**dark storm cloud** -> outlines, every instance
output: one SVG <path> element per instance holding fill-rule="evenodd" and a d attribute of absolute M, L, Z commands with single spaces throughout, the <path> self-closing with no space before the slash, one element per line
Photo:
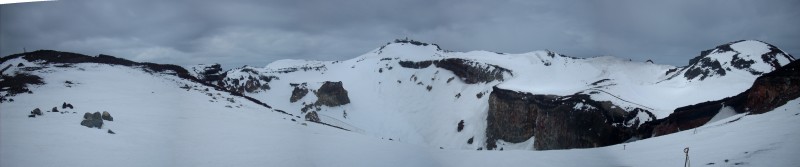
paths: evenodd
<path fill-rule="evenodd" d="M 262 66 L 274 60 L 290 58 L 295 59 L 342 60 L 360 55 L 394 39 L 407 37 L 427 42 L 437 43 L 446 49 L 459 51 L 480 50 L 515 53 L 547 49 L 571 56 L 586 57 L 609 55 L 642 61 L 652 59 L 659 63 L 684 65 L 701 51 L 728 42 L 743 39 L 757 39 L 771 43 L 790 53 L 800 52 L 799 36 L 796 18 L 800 17 L 800 12 L 792 8 L 799 6 L 798 1 L 557 1 L 549 2 L 518 0 L 498 1 L 414 0 L 410 1 L 324 0 L 299 1 L 291 0 L 256 1 L 152 1 L 130 0 L 111 1 L 89 0 L 27 3 L 0 5 L 0 56 L 22 52 L 22 48 L 63 50 L 95 55 L 101 53 L 137 60 L 186 65 L 218 62 L 229 68 L 245 65 Z"/>

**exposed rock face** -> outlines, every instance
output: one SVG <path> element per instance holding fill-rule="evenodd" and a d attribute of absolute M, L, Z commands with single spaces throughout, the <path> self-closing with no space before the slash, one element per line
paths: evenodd
<path fill-rule="evenodd" d="M 306 83 L 304 83 L 300 84 L 292 85 L 294 88 L 292 92 L 292 94 L 290 98 L 290 102 L 292 103 L 296 102 L 306 96 L 309 91 L 306 87 Z"/>
<path fill-rule="evenodd" d="M 800 63 L 795 61 L 777 70 L 764 75 L 758 78 L 750 89 L 746 93 L 746 99 L 743 107 L 752 113 L 758 114 L 767 112 L 777 107 L 785 104 L 790 100 L 800 97 Z"/>
<path fill-rule="evenodd" d="M 489 114 L 487 118 L 487 150 L 496 148 L 495 141 L 500 140 L 515 143 L 522 142 L 535 136 L 534 149 L 541 150 L 598 147 L 621 143 L 630 138 L 634 128 L 623 125 L 636 117 L 608 102 L 600 102 L 592 100 L 588 95 L 577 94 L 568 96 L 538 95 L 502 89 L 495 87 L 489 97 Z M 637 108 L 637 112 L 648 113 L 649 111 Z"/>
<path fill-rule="evenodd" d="M 500 89 L 495 87 L 489 97 L 489 109 L 487 119 L 487 129 L 486 134 L 490 143 L 500 139 L 509 142 L 516 143 L 525 141 L 534 136 L 534 132 L 538 110 L 535 100 L 541 100 L 535 98 L 532 94 Z M 489 149 L 494 149 L 491 144 L 486 147 Z"/>
<path fill-rule="evenodd" d="M 350 103 L 350 100 L 347 93 L 347 90 L 344 89 L 341 81 L 337 82 L 326 81 L 315 93 L 318 98 L 316 104 L 328 106 L 330 107 L 342 105 Z"/>
<path fill-rule="evenodd" d="M 105 111 L 102 113 L 102 119 L 105 120 L 109 121 L 113 121 L 113 117 L 111 116 L 109 112 Z"/>
<path fill-rule="evenodd" d="M 228 74 L 225 72 L 223 72 L 220 64 L 212 64 L 210 65 L 200 65 L 196 66 L 191 69 L 194 73 L 195 77 L 202 81 L 210 83 L 221 80 Z"/>
<path fill-rule="evenodd" d="M 698 127 L 705 124 L 718 113 L 724 107 L 728 107 L 738 113 L 750 112 L 750 114 L 758 114 L 767 112 L 787 103 L 790 100 L 800 97 L 800 67 L 800 63 L 795 61 L 787 65 L 757 78 L 752 87 L 744 92 L 734 96 L 719 100 L 706 102 L 679 108 L 667 117 L 657 120 L 645 123 L 637 129 L 637 135 L 641 138 L 646 138 L 660 136 Z"/>
<path fill-rule="evenodd" d="M 83 118 L 84 118 L 80 124 L 87 127 L 92 128 L 96 127 L 96 128 L 100 129 L 102 127 L 103 123 L 103 121 L 100 112 L 91 113 L 87 112 L 88 113 L 85 113 Z"/>
<path fill-rule="evenodd" d="M 310 112 L 305 115 L 305 119 L 306 121 L 317 122 L 321 122 L 319 117 L 316 112 L 317 111 L 312 111 Z"/>
<path fill-rule="evenodd" d="M 503 82 L 505 73 L 512 74 L 510 70 L 494 65 L 481 63 L 463 59 L 455 58 L 449 58 L 447 59 L 417 62 L 407 61 L 400 61 L 399 63 L 402 67 L 409 68 L 420 69 L 429 67 L 431 65 L 451 71 L 463 81 L 468 84 L 485 83 L 498 80 Z"/>

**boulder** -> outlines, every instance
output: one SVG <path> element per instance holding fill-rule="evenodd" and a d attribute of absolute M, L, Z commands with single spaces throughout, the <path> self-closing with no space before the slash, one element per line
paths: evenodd
<path fill-rule="evenodd" d="M 53 107 L 51 111 L 52 112 L 59 112 L 59 110 L 57 110 L 57 107 Z"/>
<path fill-rule="evenodd" d="M 92 128 L 96 127 L 96 128 L 100 129 L 102 127 L 103 123 L 100 112 L 90 113 L 89 114 L 88 112 L 84 114 L 84 118 L 80 124 L 87 127 Z"/>
<path fill-rule="evenodd" d="M 41 110 L 38 108 L 36 108 L 32 111 L 31 112 L 32 115 L 37 115 L 41 116 L 43 114 Z"/>
<path fill-rule="evenodd" d="M 316 94 L 318 98 L 316 104 L 323 105 L 331 107 L 338 106 L 350 103 L 350 99 L 349 99 L 347 90 L 343 89 L 343 84 L 341 81 L 337 82 L 326 81 L 317 91 Z"/>
<path fill-rule="evenodd" d="M 457 128 L 457 132 L 461 132 L 463 130 L 464 126 L 464 120 L 461 120 L 458 124 Z"/>
<path fill-rule="evenodd" d="M 101 116 L 103 120 L 112 121 L 113 121 L 113 117 L 106 111 L 105 110 L 102 114 L 102 116 Z"/>
<path fill-rule="evenodd" d="M 320 119 L 317 113 L 315 112 L 317 111 L 312 111 L 308 113 L 305 116 L 305 120 L 307 121 L 316 122 L 320 122 Z"/>

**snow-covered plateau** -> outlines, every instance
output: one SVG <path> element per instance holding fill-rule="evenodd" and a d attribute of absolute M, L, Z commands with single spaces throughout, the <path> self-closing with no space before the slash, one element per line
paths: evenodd
<path fill-rule="evenodd" d="M 800 67 L 793 57 L 770 44 L 753 40 L 730 42 L 702 52 L 685 66 L 679 67 L 607 57 L 579 58 L 564 56 L 552 51 L 539 51 L 517 54 L 498 53 L 485 51 L 457 52 L 444 50 L 437 45 L 410 40 L 396 40 L 348 61 L 279 60 L 262 67 L 244 67 L 224 70 L 217 63 L 187 67 L 131 61 L 106 55 L 88 56 L 73 53 L 43 50 L 0 57 L 0 166 L 313 166 L 683 166 L 688 154 L 691 166 L 799 166 L 800 138 Z"/>

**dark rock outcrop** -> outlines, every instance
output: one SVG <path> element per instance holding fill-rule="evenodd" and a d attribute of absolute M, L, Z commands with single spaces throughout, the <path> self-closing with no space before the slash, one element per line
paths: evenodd
<path fill-rule="evenodd" d="M 312 111 L 310 112 L 305 115 L 305 119 L 306 121 L 317 122 L 321 122 L 320 118 L 319 117 L 316 112 L 317 111 Z"/>
<path fill-rule="evenodd" d="M 88 113 L 85 113 L 83 118 L 84 118 L 80 124 L 87 127 L 91 128 L 95 128 L 95 127 L 99 129 L 102 127 L 103 123 L 102 117 L 100 112 L 91 113 L 87 112 Z"/>
<path fill-rule="evenodd" d="M 222 80 L 227 74 L 227 73 L 223 71 L 220 64 L 213 64 L 209 65 L 200 65 L 196 67 L 192 67 L 197 76 L 196 77 L 200 80 L 206 82 L 211 83 Z"/>
<path fill-rule="evenodd" d="M 743 108 L 752 113 L 758 114 L 767 112 L 777 107 L 785 104 L 789 101 L 800 97 L 800 63 L 795 61 L 775 71 L 763 75 L 756 80 L 751 88 L 746 91 L 745 99 Z"/>
<path fill-rule="evenodd" d="M 487 149 L 495 149 L 497 140 L 515 143 L 523 142 L 535 136 L 534 149 L 541 150 L 600 147 L 620 143 L 630 138 L 634 131 L 634 127 L 623 125 L 636 117 L 609 102 L 593 101 L 588 95 L 578 94 L 567 96 L 539 95 L 502 89 L 495 87 L 489 96 L 489 113 L 487 119 Z M 636 113 L 648 113 L 650 112 L 639 108 Z"/>
<path fill-rule="evenodd" d="M 113 117 L 111 116 L 109 112 L 105 111 L 103 111 L 102 116 L 101 116 L 103 120 L 112 121 L 113 121 Z"/>
<path fill-rule="evenodd" d="M 757 78 L 751 88 L 737 95 L 719 100 L 700 103 L 678 108 L 671 114 L 667 117 L 657 120 L 645 123 L 637 129 L 636 134 L 641 139 L 659 136 L 673 133 L 698 127 L 707 123 L 724 107 L 728 107 L 738 113 L 743 113 L 758 114 L 768 112 L 780 106 L 785 104 L 789 101 L 800 97 L 800 67 L 800 63 L 795 61 L 785 66 Z"/>
<path fill-rule="evenodd" d="M 419 69 L 426 68 L 432 65 L 444 69 L 451 71 L 463 81 L 468 84 L 485 83 L 496 81 L 504 81 L 504 73 L 512 74 L 511 70 L 495 65 L 487 64 L 459 58 L 448 58 L 446 59 L 415 62 L 411 61 L 400 61 L 398 62 L 400 66 L 407 68 Z"/>
<path fill-rule="evenodd" d="M 303 84 L 297 84 L 293 86 L 294 88 L 292 92 L 292 94 L 290 98 L 290 102 L 292 103 L 296 102 L 306 96 L 309 91 L 306 87 L 306 83 L 301 83 Z"/>
<path fill-rule="evenodd" d="M 342 105 L 350 103 L 350 99 L 349 99 L 347 91 L 343 88 L 343 84 L 341 81 L 337 82 L 326 81 L 315 93 L 318 98 L 315 104 L 328 106 L 330 107 Z"/>
<path fill-rule="evenodd" d="M 17 73 L 13 75 L 0 74 L 0 91 L 8 91 L 9 96 L 22 93 L 30 92 L 27 85 L 43 85 L 44 83 L 42 78 L 38 76 L 30 74 L 24 73 Z M 0 98 L 4 98 L 4 96 L 0 96 Z"/>
<path fill-rule="evenodd" d="M 464 120 L 462 120 L 458 123 L 457 128 L 457 132 L 461 132 L 463 130 L 464 126 Z"/>
<path fill-rule="evenodd" d="M 30 112 L 32 113 L 30 114 L 40 116 L 43 114 L 41 110 L 38 108 L 36 108 Z"/>

